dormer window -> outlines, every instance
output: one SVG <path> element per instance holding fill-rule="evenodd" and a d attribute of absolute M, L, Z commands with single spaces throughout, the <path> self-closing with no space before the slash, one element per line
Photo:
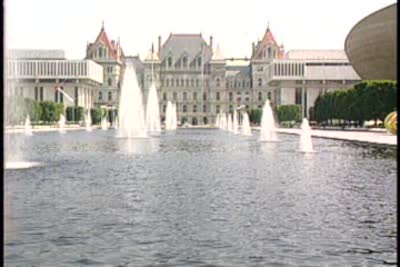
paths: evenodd
<path fill-rule="evenodd" d="M 187 67 L 187 58 L 185 55 L 182 60 L 182 65 L 183 67 Z"/>
<path fill-rule="evenodd" d="M 170 67 L 171 69 L 172 65 L 172 57 L 168 57 L 168 67 Z"/>

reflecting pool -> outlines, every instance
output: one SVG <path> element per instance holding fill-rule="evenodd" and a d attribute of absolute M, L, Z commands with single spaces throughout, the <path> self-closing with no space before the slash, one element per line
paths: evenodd
<path fill-rule="evenodd" d="M 396 149 L 360 145 L 350 142 L 313 138 L 313 148 L 317 153 L 307 154 L 298 152 L 299 136 L 279 134 L 279 142 L 259 142 L 259 132 L 247 137 L 213 129 L 179 129 L 175 132 L 162 133 L 158 138 L 140 139 L 128 139 L 114 138 L 115 130 L 71 131 L 66 134 L 55 132 L 39 132 L 28 138 L 21 134 L 25 145 L 24 160 L 42 163 L 34 168 L 5 171 L 4 186 L 5 266 L 278 266 L 372 266 L 396 263 L 397 215 L 397 174 Z"/>

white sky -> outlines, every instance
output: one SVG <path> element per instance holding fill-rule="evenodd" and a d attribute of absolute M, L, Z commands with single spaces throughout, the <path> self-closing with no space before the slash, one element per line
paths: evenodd
<path fill-rule="evenodd" d="M 211 34 L 214 38 L 214 49 L 217 42 L 226 58 L 250 56 L 252 43 L 263 37 L 268 23 L 273 34 L 278 43 L 284 43 L 286 51 L 293 49 L 343 49 L 346 36 L 353 26 L 361 19 L 373 12 L 397 1 L 391 0 L 250 0 L 245 1 L 211 0 L 154 0 L 150 1 L 124 0 L 5 0 L 5 32 L 7 48 L 34 49 L 65 49 L 67 59 L 80 59 L 84 57 L 87 42 L 93 42 L 99 33 L 103 19 L 105 24 L 105 29 L 110 39 L 116 39 L 120 36 L 122 46 L 126 55 L 139 55 L 143 60 L 153 43 L 157 50 L 158 36 L 161 35 L 163 44 L 171 33 L 202 33 L 207 43 Z"/>

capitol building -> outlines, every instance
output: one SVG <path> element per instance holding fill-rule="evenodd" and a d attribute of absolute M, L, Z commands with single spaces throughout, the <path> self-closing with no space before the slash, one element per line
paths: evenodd
<path fill-rule="evenodd" d="M 81 60 L 67 60 L 62 50 L 10 50 L 6 64 L 7 78 L 12 86 L 11 93 L 41 101 L 46 100 L 61 102 L 66 106 L 81 106 L 85 108 L 102 107 L 117 109 L 125 62 L 131 62 L 135 67 L 139 85 L 142 89 L 146 100 L 151 83 L 155 83 L 158 92 L 162 121 L 164 117 L 168 100 L 176 103 L 178 122 L 199 125 L 215 123 L 217 113 L 233 111 L 237 106 L 244 106 L 248 109 L 261 109 L 266 99 L 270 99 L 273 106 L 292 104 L 302 105 L 304 117 L 309 117 L 309 112 L 319 94 L 329 91 L 352 87 L 361 80 L 349 62 L 344 50 L 285 50 L 283 44 L 278 44 L 269 26 L 259 41 L 249 44 L 251 58 L 224 58 L 223 49 L 216 45 L 211 35 L 207 41 L 201 34 L 176 34 L 172 32 L 164 42 L 159 36 L 157 48 L 153 45 L 148 55 L 142 59 L 138 56 L 129 56 L 125 55 L 119 41 L 110 40 L 103 25 L 96 39 L 87 45 L 85 58 Z M 56 88 L 61 87 L 72 99 L 65 100 Z"/>

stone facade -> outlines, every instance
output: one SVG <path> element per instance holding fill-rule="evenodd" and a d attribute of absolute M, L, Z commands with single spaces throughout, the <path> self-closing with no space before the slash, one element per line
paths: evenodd
<path fill-rule="evenodd" d="M 338 50 L 293 50 L 285 53 L 283 45 L 278 44 L 268 26 L 263 38 L 252 45 L 252 55 L 250 59 L 225 59 L 219 48 L 213 49 L 213 36 L 207 44 L 201 34 L 171 34 L 163 45 L 160 36 L 157 52 L 153 46 L 151 51 L 144 61 L 143 80 L 144 100 L 153 80 L 159 93 L 161 115 L 164 120 L 168 100 L 177 104 L 178 122 L 182 123 L 187 122 L 194 125 L 215 123 L 216 115 L 220 112 L 232 112 L 234 108 L 243 105 L 248 109 L 261 109 L 267 99 L 271 100 L 272 105 L 298 104 L 303 106 L 304 117 L 309 117 L 309 111 L 319 94 L 328 91 L 351 87 L 360 80 L 350 65 L 344 51 Z"/>
<path fill-rule="evenodd" d="M 103 81 L 102 86 L 96 89 L 95 94 L 95 106 L 100 107 L 116 108 L 118 106 L 121 78 L 122 80 L 123 62 L 124 54 L 119 41 L 109 40 L 104 28 L 104 24 L 102 27 L 95 41 L 87 45 L 86 52 L 86 59 L 91 59 L 103 67 Z"/>

